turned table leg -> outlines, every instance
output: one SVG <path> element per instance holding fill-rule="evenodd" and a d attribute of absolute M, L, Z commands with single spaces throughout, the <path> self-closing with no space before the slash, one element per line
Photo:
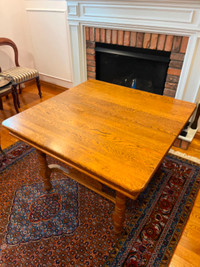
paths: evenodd
<path fill-rule="evenodd" d="M 123 227 L 123 223 L 125 218 L 126 198 L 126 196 L 125 196 L 119 192 L 116 192 L 116 196 L 115 209 L 113 216 L 114 226 L 114 230 L 116 234 L 122 233 L 121 232 Z"/>
<path fill-rule="evenodd" d="M 52 187 L 50 180 L 51 170 L 48 166 L 46 158 L 46 154 L 38 150 L 36 150 L 37 152 L 39 162 L 40 166 L 40 174 L 42 177 L 44 184 L 44 188 L 49 191 Z"/>

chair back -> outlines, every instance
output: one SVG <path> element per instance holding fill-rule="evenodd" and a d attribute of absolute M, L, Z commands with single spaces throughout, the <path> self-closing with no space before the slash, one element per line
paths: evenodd
<path fill-rule="evenodd" d="M 0 38 L 0 46 L 7 45 L 11 46 L 13 48 L 15 57 L 15 62 L 16 66 L 20 67 L 19 66 L 18 55 L 18 50 L 16 44 L 11 40 L 7 38 L 1 37 Z"/>

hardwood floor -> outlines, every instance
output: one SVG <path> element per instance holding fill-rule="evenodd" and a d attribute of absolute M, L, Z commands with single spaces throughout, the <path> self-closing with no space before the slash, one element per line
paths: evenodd
<path fill-rule="evenodd" d="M 199 267 L 200 265 L 200 190 L 194 203 L 194 205 L 188 221 L 185 228 L 181 238 L 176 249 L 170 264 L 170 267 L 175 267 L 179 266 L 184 267 L 188 267 L 192 266 Z M 189 147 L 188 150 L 183 150 L 178 148 L 172 147 L 173 149 L 189 155 L 200 159 L 200 132 L 197 132 L 196 136 L 195 137 Z"/>
<path fill-rule="evenodd" d="M 179 266 L 184 267 L 196 266 L 196 267 L 200 266 L 200 191 L 197 197 L 189 219 L 174 254 L 170 264 L 171 267 L 175 267 Z M 51 85 L 46 83 L 42 83 L 42 92 L 43 96 L 41 100 L 38 95 L 38 91 L 36 85 L 33 83 L 24 88 L 19 98 L 21 106 L 20 111 L 22 111 L 28 108 L 52 97 L 60 93 L 65 89 L 60 87 Z M 187 154 L 195 157 L 200 158 L 200 132 L 198 132 L 195 137 L 188 150 L 183 150 L 173 147 L 173 149 Z M 0 109 L 0 120 L 1 122 L 7 118 L 16 114 L 13 104 L 12 96 L 9 96 L 8 101 L 4 96 L 3 101 L 4 110 L 2 112 Z M 1 134 L 1 144 L 2 148 L 6 148 L 17 141 L 14 137 L 10 136 L 7 130 L 0 126 Z"/>
<path fill-rule="evenodd" d="M 58 86 L 54 86 L 50 84 L 42 82 L 41 81 L 42 97 L 40 100 L 38 93 L 38 90 L 36 86 L 36 83 L 31 82 L 30 84 L 23 89 L 21 94 L 19 94 L 20 106 L 21 106 L 20 111 L 20 112 L 29 108 L 58 94 L 62 92 L 67 89 Z M 3 99 L 3 110 L 0 110 L 0 121 L 2 124 L 2 121 L 16 114 L 16 112 L 13 103 L 12 95 L 10 95 L 8 101 L 4 96 Z M 0 124 L 1 136 L 1 145 L 2 149 L 3 149 L 11 145 L 17 141 L 17 139 L 9 135 L 8 131 L 1 125 Z"/>

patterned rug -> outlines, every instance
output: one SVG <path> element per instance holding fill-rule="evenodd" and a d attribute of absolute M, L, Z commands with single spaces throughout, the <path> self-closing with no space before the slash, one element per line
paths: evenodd
<path fill-rule="evenodd" d="M 123 234 L 117 239 L 113 232 L 112 215 L 114 207 L 112 203 L 61 174 L 52 174 L 53 190 L 48 193 L 44 191 L 42 182 L 39 174 L 37 157 L 34 149 L 23 143 L 19 142 L 5 151 L 7 156 L 0 155 L 0 252 L 0 265 L 7 266 L 139 266 L 167 266 L 172 256 L 190 213 L 200 185 L 200 168 L 198 164 L 182 159 L 172 155 L 168 155 L 144 192 L 134 201 L 128 200 Z M 53 159 L 48 157 L 49 163 L 58 163 Z"/>

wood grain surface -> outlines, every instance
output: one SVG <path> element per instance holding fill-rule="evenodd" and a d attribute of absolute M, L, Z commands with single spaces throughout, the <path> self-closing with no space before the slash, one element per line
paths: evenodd
<path fill-rule="evenodd" d="M 195 104 L 181 101 L 171 98 L 148 93 L 141 91 L 93 80 L 90 80 L 14 116 L 4 121 L 3 124 L 12 133 L 19 138 L 29 143 L 40 150 L 55 157 L 80 170 L 87 173 L 92 177 L 108 185 L 129 197 L 133 196 L 144 189 L 147 184 L 183 127 L 189 119 L 195 108 Z"/>

